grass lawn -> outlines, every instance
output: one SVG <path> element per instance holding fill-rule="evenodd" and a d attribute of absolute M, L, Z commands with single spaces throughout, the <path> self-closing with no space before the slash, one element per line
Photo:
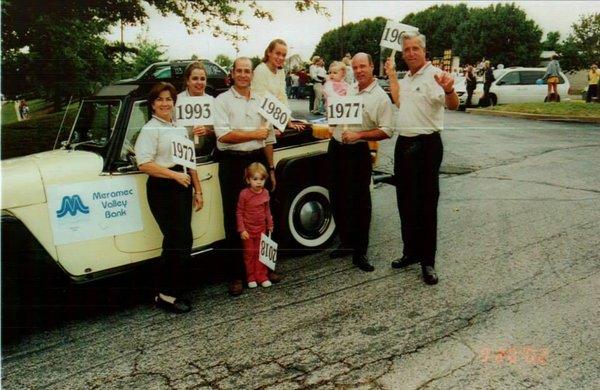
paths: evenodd
<path fill-rule="evenodd" d="M 42 102 L 37 106 L 40 110 L 36 115 L 32 115 L 31 119 L 19 122 L 8 123 L 2 122 L 1 133 L 1 158 L 4 159 L 22 156 L 49 150 L 52 150 L 54 142 L 65 111 L 49 114 L 41 114 L 41 110 L 45 109 L 46 104 Z M 66 140 L 77 113 L 78 103 L 74 103 L 69 107 L 67 116 L 65 120 L 59 141 Z M 4 109 L 2 114 L 4 118 Z"/>
<path fill-rule="evenodd" d="M 495 111 L 515 112 L 524 113 L 548 115 L 571 116 L 575 116 L 600 118 L 600 104 L 596 103 L 586 103 L 582 101 L 569 101 L 571 102 L 549 103 L 531 103 L 511 104 L 499 105 L 488 109 Z"/>
<path fill-rule="evenodd" d="M 14 107 L 14 101 L 6 101 L 1 107 L 1 120 L 3 125 L 8 123 L 12 123 L 17 121 L 17 116 L 16 111 Z"/>

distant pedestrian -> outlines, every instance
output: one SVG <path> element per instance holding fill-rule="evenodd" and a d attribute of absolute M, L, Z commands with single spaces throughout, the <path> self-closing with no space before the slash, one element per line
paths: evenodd
<path fill-rule="evenodd" d="M 548 88 L 548 101 L 557 101 L 559 96 L 558 94 L 557 85 L 559 81 L 559 77 L 561 70 L 560 65 L 558 61 L 558 55 L 554 54 L 552 58 L 547 67 L 546 72 L 542 79 L 547 82 Z"/>
<path fill-rule="evenodd" d="M 248 186 L 240 192 L 236 212 L 238 232 L 242 241 L 244 262 L 245 266 L 247 282 L 249 288 L 256 288 L 259 283 L 263 287 L 270 287 L 272 284 L 268 276 L 268 269 L 263 263 L 259 261 L 259 253 L 261 238 L 261 234 L 270 234 L 273 230 L 273 220 L 270 209 L 269 202 L 270 198 L 269 193 L 265 188 L 265 184 L 268 174 L 265 166 L 258 162 L 254 162 L 245 168 L 245 179 Z"/>
<path fill-rule="evenodd" d="M 490 97 L 490 91 L 491 85 L 495 80 L 493 69 L 491 65 L 490 61 L 485 61 L 484 66 L 483 80 L 484 82 L 484 94 L 480 100 L 484 102 L 482 103 L 486 106 L 493 104 Z"/>
<path fill-rule="evenodd" d="M 310 68 L 310 74 L 311 80 L 313 84 L 314 96 L 314 100 L 312 106 L 311 113 L 316 114 L 322 114 L 321 109 L 322 100 L 323 96 L 323 85 L 326 80 L 326 73 L 324 67 L 324 60 L 318 56 L 313 56 L 313 63 Z"/>
<path fill-rule="evenodd" d="M 592 64 L 590 69 L 588 73 L 588 88 L 586 98 L 587 103 L 591 102 L 593 98 L 598 97 L 598 91 L 600 80 L 600 71 L 596 64 Z"/>
<path fill-rule="evenodd" d="M 347 57 L 344 57 L 342 61 L 344 64 L 346 68 L 346 72 L 345 81 L 350 85 L 354 84 L 355 80 L 355 79 L 351 64 L 351 59 Z"/>
<path fill-rule="evenodd" d="M 465 73 L 466 81 L 467 98 L 466 103 L 466 107 L 471 107 L 472 105 L 472 99 L 473 93 L 476 88 L 477 83 L 476 76 L 475 77 L 473 66 L 469 65 L 468 65 Z"/>
<path fill-rule="evenodd" d="M 290 74 L 291 82 L 291 87 L 290 98 L 297 99 L 299 94 L 299 80 L 300 78 L 298 74 L 297 75 L 297 70 L 295 70 Z"/>
<path fill-rule="evenodd" d="M 19 113 L 21 117 L 22 120 L 26 120 L 29 119 L 29 108 L 28 104 L 25 99 L 21 99 L 19 105 Z"/>

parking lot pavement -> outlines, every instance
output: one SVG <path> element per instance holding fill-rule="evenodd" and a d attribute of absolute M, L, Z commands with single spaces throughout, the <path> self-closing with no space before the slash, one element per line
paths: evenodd
<path fill-rule="evenodd" d="M 499 123 L 458 113 L 447 116 L 450 125 L 444 136 L 446 155 L 439 210 L 438 286 L 423 285 L 417 265 L 400 271 L 390 269 L 389 262 L 402 254 L 399 220 L 396 214 L 394 188 L 382 183 L 373 190 L 373 219 L 369 254 L 377 270 L 364 274 L 351 265 L 350 259 L 330 260 L 325 252 L 307 252 L 283 259 L 280 266 L 286 280 L 272 288 L 247 291 L 236 300 L 226 296 L 223 284 L 204 284 L 193 291 L 194 311 L 181 316 L 163 313 L 145 304 L 135 304 L 84 317 L 41 330 L 3 348 L 2 384 L 6 388 L 202 388 L 382 388 L 387 389 L 446 388 L 597 388 L 600 311 L 599 253 L 600 211 L 600 144 L 597 129 L 583 125 L 557 127 L 515 119 Z"/>

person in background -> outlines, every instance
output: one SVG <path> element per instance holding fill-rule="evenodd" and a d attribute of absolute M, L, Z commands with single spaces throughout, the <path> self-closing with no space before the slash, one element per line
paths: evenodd
<path fill-rule="evenodd" d="M 466 107 L 471 107 L 472 105 L 472 99 L 473 93 L 476 88 L 477 83 L 476 76 L 475 77 L 473 66 L 469 65 L 468 65 L 465 72 L 467 94 Z"/>
<path fill-rule="evenodd" d="M 588 88 L 586 98 L 587 103 L 591 102 L 593 98 L 598 96 L 598 90 L 600 82 L 600 71 L 596 64 L 592 64 L 588 73 Z"/>
<path fill-rule="evenodd" d="M 354 84 L 355 80 L 354 75 L 351 64 L 351 59 L 345 56 L 342 60 L 345 66 L 346 70 L 345 80 L 347 84 L 351 85 Z"/>
<path fill-rule="evenodd" d="M 264 187 L 268 174 L 266 168 L 258 162 L 254 162 L 245 169 L 245 179 L 248 186 L 240 192 L 236 212 L 238 232 L 242 241 L 244 261 L 246 272 L 247 283 L 249 288 L 256 288 L 259 283 L 263 287 L 270 287 L 272 284 L 268 277 L 268 269 L 263 263 L 259 261 L 259 253 L 261 238 L 261 234 L 269 234 L 273 232 L 273 220 L 270 209 L 269 202 L 270 197 L 268 192 Z"/>
<path fill-rule="evenodd" d="M 490 92 L 491 85 L 495 80 L 493 72 L 490 61 L 485 61 L 484 66 L 484 71 L 483 75 L 484 87 L 483 85 L 484 92 L 482 97 L 480 100 L 486 105 L 491 105 L 492 103 L 490 99 L 489 90 Z"/>
<path fill-rule="evenodd" d="M 294 69 L 290 76 L 291 78 L 291 89 L 290 98 L 297 99 L 298 99 L 299 95 L 299 78 L 297 69 Z"/>
<path fill-rule="evenodd" d="M 212 96 L 205 94 L 205 90 L 207 83 L 207 77 L 205 68 L 202 62 L 198 61 L 194 61 L 187 66 L 184 72 L 184 85 L 185 89 L 177 95 L 177 98 L 186 97 L 205 96 L 211 100 L 214 107 L 214 99 Z M 190 137 L 197 136 L 199 142 L 195 144 L 197 156 L 203 156 L 210 155 L 215 146 L 215 138 L 213 126 L 186 126 Z"/>
<path fill-rule="evenodd" d="M 313 56 L 313 63 L 310 68 L 310 77 L 313 84 L 314 95 L 314 99 L 312 107 L 311 113 L 317 115 L 322 115 L 321 109 L 323 93 L 323 85 L 326 80 L 326 73 L 324 69 L 324 60 L 318 56 Z"/>
<path fill-rule="evenodd" d="M 548 88 L 548 101 L 552 101 L 557 99 L 558 95 L 557 85 L 559 81 L 559 77 L 561 70 L 560 65 L 558 61 L 558 55 L 554 54 L 552 58 L 547 67 L 546 72 L 542 79 L 547 82 Z"/>
<path fill-rule="evenodd" d="M 190 259 L 193 240 L 191 225 L 191 210 L 199 211 L 203 206 L 202 189 L 196 171 L 175 164 L 170 153 L 171 141 L 174 136 L 188 137 L 187 129 L 177 127 L 173 121 L 173 109 L 177 98 L 175 87 L 168 83 L 160 82 L 151 89 L 148 98 L 153 113 L 152 117 L 141 130 L 135 144 L 135 153 L 139 170 L 149 176 L 146 184 L 148 205 L 163 235 L 162 249 L 160 266 L 161 272 L 157 272 L 155 304 L 159 307 L 175 313 L 185 313 L 192 309 L 189 301 L 181 297 L 179 278 L 185 264 Z"/>
<path fill-rule="evenodd" d="M 394 176 L 396 180 L 397 205 L 400 216 L 403 247 L 403 256 L 391 263 L 392 268 L 400 268 L 420 262 L 424 282 L 429 285 L 437 284 L 438 279 L 435 269 L 435 261 L 437 237 L 437 209 L 439 197 L 439 170 L 443 155 L 443 146 L 440 133 L 444 128 L 444 109 L 456 110 L 459 105 L 459 99 L 454 89 L 454 79 L 449 74 L 434 67 L 426 59 L 425 53 L 426 47 L 425 36 L 417 32 L 409 32 L 402 35 L 403 58 L 410 70 L 403 79 L 398 81 L 392 57 L 385 62 L 385 69 L 390 81 L 390 91 L 394 102 L 399 108 L 396 120 L 396 128 L 398 136 L 394 154 Z"/>

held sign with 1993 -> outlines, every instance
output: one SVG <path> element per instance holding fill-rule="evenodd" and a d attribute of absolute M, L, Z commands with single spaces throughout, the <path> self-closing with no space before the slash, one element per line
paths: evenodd
<path fill-rule="evenodd" d="M 278 244 L 274 241 L 268 236 L 263 233 L 261 233 L 260 249 L 259 254 L 259 261 L 264 264 L 272 270 L 275 270 L 277 255 Z"/>
<path fill-rule="evenodd" d="M 213 115 L 212 99 L 207 96 L 187 96 L 183 97 L 179 97 L 175 109 L 175 113 L 177 125 L 188 126 L 192 126 L 213 125 L 214 122 Z"/>
<path fill-rule="evenodd" d="M 284 131 L 291 117 L 291 110 L 277 99 L 275 96 L 266 92 L 258 108 L 258 112 L 271 124 L 279 130 Z"/>
<path fill-rule="evenodd" d="M 356 124 L 362 124 L 363 108 L 363 100 L 361 96 L 340 96 L 338 97 L 331 97 L 328 102 L 327 109 L 327 120 L 329 125 L 349 124 L 347 125 Z"/>
<path fill-rule="evenodd" d="M 170 148 L 170 152 L 172 159 L 172 161 L 176 164 L 184 166 L 188 168 L 196 170 L 196 160 L 194 143 L 186 137 L 180 136 L 174 136 L 171 140 Z"/>
<path fill-rule="evenodd" d="M 408 32 L 417 32 L 419 31 L 417 27 L 412 26 L 388 20 L 384 29 L 380 43 L 381 47 L 389 48 L 393 50 L 402 51 L 402 37 L 403 33 Z"/>

